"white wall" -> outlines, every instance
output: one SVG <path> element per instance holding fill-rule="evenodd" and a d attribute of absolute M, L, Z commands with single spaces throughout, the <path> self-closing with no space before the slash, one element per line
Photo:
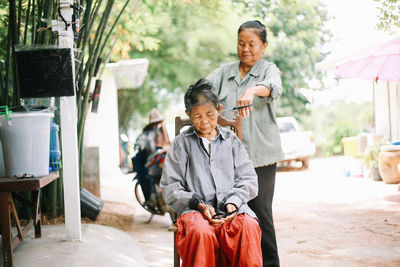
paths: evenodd
<path fill-rule="evenodd" d="M 383 82 L 379 81 L 376 83 L 374 83 L 374 96 L 375 112 L 376 134 L 383 134 L 386 139 L 392 142 L 396 141 L 400 141 L 400 82 Z"/>
<path fill-rule="evenodd" d="M 119 143 L 118 108 L 117 90 L 114 79 L 108 71 L 105 71 L 101 78 L 102 80 L 102 84 L 98 108 L 98 113 L 92 113 L 89 111 L 85 126 L 84 147 L 99 147 L 100 175 L 100 179 L 101 181 L 109 176 L 114 176 L 121 173 L 119 166 Z"/>

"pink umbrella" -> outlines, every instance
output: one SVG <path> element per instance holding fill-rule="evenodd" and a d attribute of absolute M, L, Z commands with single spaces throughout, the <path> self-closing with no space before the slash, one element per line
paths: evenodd
<path fill-rule="evenodd" d="M 335 66 L 332 70 L 338 78 L 355 78 L 372 80 L 391 81 L 400 81 L 400 38 L 398 38 L 393 40 L 380 44 L 368 50 L 353 56 L 344 63 Z"/>

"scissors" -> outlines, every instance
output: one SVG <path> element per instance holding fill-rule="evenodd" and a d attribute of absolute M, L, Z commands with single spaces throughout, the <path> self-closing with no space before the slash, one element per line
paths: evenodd
<path fill-rule="evenodd" d="M 233 110 L 237 110 L 250 107 L 254 104 L 250 104 L 248 105 L 247 105 L 236 107 L 225 109 L 220 112 L 223 112 Z"/>
<path fill-rule="evenodd" d="M 218 212 L 214 215 L 211 217 L 214 219 L 220 219 L 225 218 L 237 212 L 239 210 L 237 209 L 233 210 L 233 211 L 228 213 L 226 212 Z"/>

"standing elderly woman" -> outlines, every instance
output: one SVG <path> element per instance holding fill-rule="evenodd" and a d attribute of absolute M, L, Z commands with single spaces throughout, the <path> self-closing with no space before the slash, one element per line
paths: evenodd
<path fill-rule="evenodd" d="M 259 188 L 257 197 L 249 202 L 249 206 L 257 215 L 262 233 L 262 240 L 263 266 L 279 266 L 279 261 L 272 212 L 272 203 L 275 185 L 276 163 L 284 157 L 281 147 L 279 131 L 276 121 L 274 102 L 280 97 L 282 90 L 280 70 L 272 63 L 261 59 L 268 45 L 266 28 L 260 21 L 249 21 L 242 24 L 238 31 L 237 53 L 240 60 L 222 66 L 211 73 L 207 78 L 212 81 L 217 88 L 217 93 L 221 102 L 225 108 L 248 105 L 252 104 L 251 107 L 239 110 L 241 116 L 245 118 L 243 124 L 242 141 L 251 159 L 258 177 Z M 222 113 L 228 118 L 233 116 L 233 111 Z"/>

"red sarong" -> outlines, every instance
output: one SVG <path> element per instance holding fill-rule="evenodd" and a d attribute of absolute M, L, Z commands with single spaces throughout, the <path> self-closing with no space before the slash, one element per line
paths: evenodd
<path fill-rule="evenodd" d="M 190 212 L 179 217 L 177 221 L 178 230 L 176 238 L 177 248 L 178 252 L 182 259 L 182 267 L 217 266 L 234 266 L 247 267 L 262 266 L 261 237 L 261 232 L 257 220 L 245 214 L 241 214 L 235 217 L 231 222 L 227 222 L 220 226 L 213 226 L 198 212 Z"/>

